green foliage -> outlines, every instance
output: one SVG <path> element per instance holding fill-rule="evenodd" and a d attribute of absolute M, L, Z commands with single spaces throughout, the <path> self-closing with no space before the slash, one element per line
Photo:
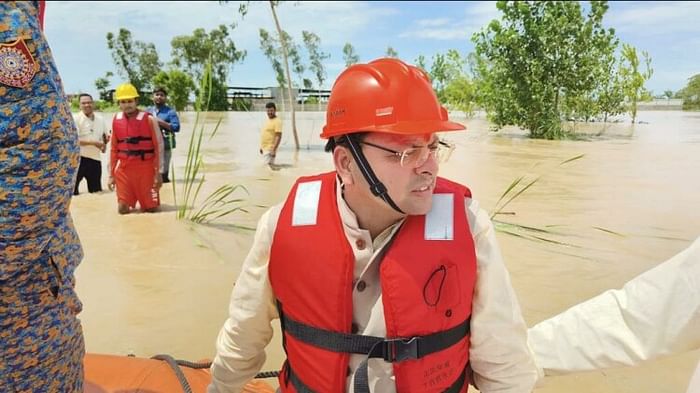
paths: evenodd
<path fill-rule="evenodd" d="M 420 54 L 416 59 L 414 63 L 415 63 L 415 65 L 423 70 L 427 73 L 428 72 L 428 68 L 426 63 L 426 59 L 424 55 Z"/>
<path fill-rule="evenodd" d="M 288 56 L 292 63 L 292 70 L 298 77 L 300 82 L 298 86 L 303 86 L 304 73 L 306 69 L 306 66 L 303 62 L 301 57 L 299 45 L 295 44 L 292 38 L 286 31 L 282 30 L 282 36 L 285 42 L 286 48 L 287 48 Z"/>
<path fill-rule="evenodd" d="M 700 110 L 700 74 L 696 74 L 690 78 L 687 86 L 682 89 L 677 93 L 678 97 L 683 99 L 683 110 Z"/>
<path fill-rule="evenodd" d="M 450 109 L 462 111 L 469 116 L 473 115 L 475 102 L 475 92 L 474 85 L 470 79 L 467 67 L 468 61 L 460 55 L 458 51 L 451 49 L 445 54 L 439 53 L 433 56 L 429 73 L 436 93 L 441 103 Z M 425 70 L 425 57 L 421 55 L 418 60 L 419 67 Z"/>
<path fill-rule="evenodd" d="M 228 111 L 230 108 L 227 96 L 227 88 L 214 74 L 212 67 L 205 67 L 197 97 L 195 101 L 195 110 L 200 111 Z"/>
<path fill-rule="evenodd" d="M 195 86 L 193 80 L 188 74 L 176 69 L 172 69 L 168 71 L 161 71 L 154 77 L 153 84 L 155 86 L 161 86 L 165 87 L 168 93 L 168 102 L 178 111 L 184 110 L 189 100 L 190 93 L 191 93 L 195 90 Z"/>
<path fill-rule="evenodd" d="M 114 75 L 111 71 L 106 72 L 104 77 L 101 77 L 95 80 L 95 86 L 98 92 L 100 100 L 109 100 L 109 95 L 108 88 L 110 84 L 110 78 Z"/>
<path fill-rule="evenodd" d="M 624 95 L 628 103 L 628 110 L 632 117 L 632 123 L 635 123 L 637 112 L 637 103 L 644 100 L 645 96 L 650 97 L 649 93 L 645 91 L 644 86 L 645 82 L 650 78 L 653 73 L 651 66 L 651 59 L 649 55 L 646 51 L 641 52 L 646 66 L 644 71 L 640 71 L 640 60 L 636 48 L 627 44 L 623 44 L 622 53 L 622 61 L 620 67 L 620 73 L 622 80 Z"/>
<path fill-rule="evenodd" d="M 386 57 L 391 58 L 398 58 L 398 53 L 393 47 L 389 46 L 388 46 L 385 53 Z"/>
<path fill-rule="evenodd" d="M 476 46 L 476 55 L 470 60 L 477 79 L 476 88 L 479 104 L 488 112 L 490 120 L 499 128 L 506 125 L 516 125 L 529 130 L 531 137 L 553 139 L 561 138 L 566 135 L 562 128 L 562 117 L 568 114 L 578 117 L 589 117 L 599 114 L 601 105 L 591 105 L 607 90 L 600 76 L 605 74 L 617 45 L 614 30 L 603 28 L 602 19 L 608 7 L 606 2 L 592 2 L 590 12 L 584 17 L 581 5 L 577 2 L 548 1 L 528 2 L 512 2 L 498 1 L 497 8 L 502 12 L 502 21 L 494 20 L 472 38 Z"/>
<path fill-rule="evenodd" d="M 283 87 L 286 83 L 284 67 L 282 62 L 283 58 L 282 50 L 278 42 L 278 40 L 272 37 L 267 30 L 259 28 L 260 46 L 261 49 L 270 62 L 274 71 L 278 86 Z"/>
<path fill-rule="evenodd" d="M 112 56 L 118 74 L 126 79 L 136 87 L 138 91 L 150 91 L 153 87 L 151 83 L 153 79 L 162 66 L 162 64 L 159 60 L 156 48 L 153 43 L 147 43 L 133 39 L 130 30 L 121 27 L 116 37 L 112 32 L 108 32 L 106 36 L 108 49 L 111 51 Z M 150 98 L 142 94 L 139 100 L 139 104 L 150 104 Z"/>
<path fill-rule="evenodd" d="M 238 97 L 234 98 L 231 105 L 231 109 L 234 111 L 249 111 L 252 109 L 253 105 L 252 100 Z"/>
<path fill-rule="evenodd" d="M 199 107 L 207 106 L 209 110 L 218 111 L 228 110 L 227 89 L 226 83 L 229 71 L 234 64 L 242 61 L 246 55 L 246 50 L 238 50 L 230 35 L 229 27 L 221 25 L 207 33 L 203 28 L 196 28 L 191 35 L 175 36 L 171 42 L 172 48 L 171 52 L 173 67 L 184 69 L 193 80 L 205 80 L 204 74 L 206 69 L 210 69 L 211 85 L 211 89 L 204 92 L 197 91 L 198 97 L 203 95 L 212 97 L 206 104 L 200 101 L 196 102 Z M 230 26 L 231 30 L 236 26 Z"/>
<path fill-rule="evenodd" d="M 309 69 L 314 75 L 319 89 L 321 89 L 327 77 L 323 61 L 330 58 L 330 54 L 321 51 L 320 48 L 321 40 L 319 36 L 312 32 L 302 31 L 303 41 L 308 53 L 310 64 Z"/>
<path fill-rule="evenodd" d="M 354 47 L 351 43 L 348 42 L 347 41 L 343 47 L 343 57 L 345 64 L 346 67 L 348 67 L 359 62 L 359 55 L 355 52 L 355 48 Z"/>

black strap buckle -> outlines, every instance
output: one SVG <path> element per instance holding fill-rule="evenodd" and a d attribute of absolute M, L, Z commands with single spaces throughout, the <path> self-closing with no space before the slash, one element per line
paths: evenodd
<path fill-rule="evenodd" d="M 409 339 L 392 339 L 383 341 L 383 359 L 388 362 L 400 362 L 406 360 L 419 358 L 419 342 L 421 341 L 421 337 L 413 337 Z"/>

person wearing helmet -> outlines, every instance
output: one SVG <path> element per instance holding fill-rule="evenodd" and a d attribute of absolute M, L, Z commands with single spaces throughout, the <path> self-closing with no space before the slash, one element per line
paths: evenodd
<path fill-rule="evenodd" d="M 108 182 L 110 190 L 116 188 L 119 214 L 128 214 L 138 201 L 142 211 L 149 212 L 156 212 L 160 206 L 159 191 L 162 184 L 161 174 L 164 170 L 162 166 L 163 148 L 164 144 L 158 123 L 150 113 L 138 109 L 136 99 L 139 95 L 135 87 L 129 83 L 125 83 L 118 86 L 115 93 L 115 98 L 122 111 L 114 116 L 112 124 L 113 135 L 110 154 L 110 174 Z"/>
<path fill-rule="evenodd" d="M 84 342 L 81 324 L 77 316 L 83 309 L 75 290 L 75 271 L 84 254 L 70 214 L 70 203 L 80 156 L 78 135 L 49 46 L 41 30 L 42 1 L 1 1 L 0 6 L 0 392 L 56 392 L 77 393 L 83 391 L 83 370 Z"/>
<path fill-rule="evenodd" d="M 468 188 L 437 176 L 442 153 L 449 146 L 438 138 L 437 132 L 463 130 L 465 126 L 449 121 L 446 110 L 440 106 L 426 73 L 397 59 L 381 59 L 365 64 L 352 65 L 339 75 L 331 91 L 322 137 L 328 140 L 326 147 L 332 154 L 335 171 L 298 179 L 284 203 L 270 209 L 260 218 L 254 242 L 231 295 L 230 314 L 219 334 L 209 393 L 238 392 L 259 370 L 265 359 L 264 349 L 272 336 L 271 319 L 280 318 L 286 359 L 279 380 L 282 392 L 465 392 L 471 382 L 483 392 L 531 392 L 538 374 L 526 340 L 526 327 L 499 250 L 488 214 L 472 198 Z"/>

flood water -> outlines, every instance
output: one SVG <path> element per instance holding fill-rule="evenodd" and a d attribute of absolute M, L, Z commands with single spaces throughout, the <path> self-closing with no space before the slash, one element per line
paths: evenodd
<path fill-rule="evenodd" d="M 511 129 L 492 134 L 483 118 L 465 120 L 469 131 L 443 135 L 458 145 L 448 162 L 441 167 L 441 175 L 468 185 L 485 209 L 492 212 L 499 198 L 513 180 L 525 174 L 525 180 L 540 179 L 503 210 L 509 213 L 497 216 L 498 220 L 557 231 L 544 236 L 567 245 L 528 240 L 499 232 L 500 245 L 529 327 L 605 290 L 622 286 L 626 281 L 685 248 L 700 232 L 700 113 L 649 111 L 638 114 L 644 124 L 576 125 L 588 138 L 578 141 L 529 140 L 522 131 Z M 192 225 L 175 219 L 173 183 L 162 186 L 163 213 L 117 215 L 115 193 L 83 194 L 73 199 L 71 210 L 86 256 L 77 271 L 77 290 L 85 306 L 81 316 L 88 352 L 150 356 L 164 352 L 188 360 L 212 358 L 217 334 L 226 317 L 230 293 L 253 238 L 253 231 L 232 226 L 253 227 L 266 208 L 282 201 L 296 177 L 332 169 L 330 156 L 322 151 L 323 142 L 317 137 L 324 122 L 322 113 L 298 113 L 300 151 L 295 151 L 288 114 L 282 114 L 284 134 L 277 161 L 285 166 L 276 172 L 263 165 L 258 153 L 259 127 L 265 118 L 264 112 L 246 113 L 232 112 L 205 116 L 205 129 L 211 131 L 219 117 L 223 120 L 216 136 L 203 142 L 206 181 L 200 193 L 200 202 L 214 189 L 227 183 L 244 185 L 249 192 L 241 206 L 248 210 L 228 216 L 215 226 Z M 697 351 L 653 361 L 641 366 L 546 379 L 536 392 L 659 393 L 683 393 L 700 355 Z M 194 113 L 185 113 L 174 157 L 176 179 L 180 179 L 195 118 Z M 283 358 L 278 330 L 270 345 L 264 370 L 278 369 Z M 181 183 L 176 182 L 178 201 L 182 198 Z M 559 163 L 581 154 L 583 158 L 564 164 Z"/>

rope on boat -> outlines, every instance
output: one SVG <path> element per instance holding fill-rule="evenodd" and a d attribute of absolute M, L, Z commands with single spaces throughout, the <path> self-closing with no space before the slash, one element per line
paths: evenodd
<path fill-rule="evenodd" d="M 165 354 L 160 354 L 152 357 L 152 359 L 165 361 L 175 373 L 185 393 L 192 393 L 192 390 L 184 374 L 180 368 L 180 366 L 195 369 L 201 369 L 210 368 L 212 362 L 192 362 L 184 360 L 175 360 L 172 356 Z M 256 379 L 267 378 L 275 378 L 279 376 L 280 372 L 278 371 L 266 371 L 258 373 L 255 377 Z"/>

